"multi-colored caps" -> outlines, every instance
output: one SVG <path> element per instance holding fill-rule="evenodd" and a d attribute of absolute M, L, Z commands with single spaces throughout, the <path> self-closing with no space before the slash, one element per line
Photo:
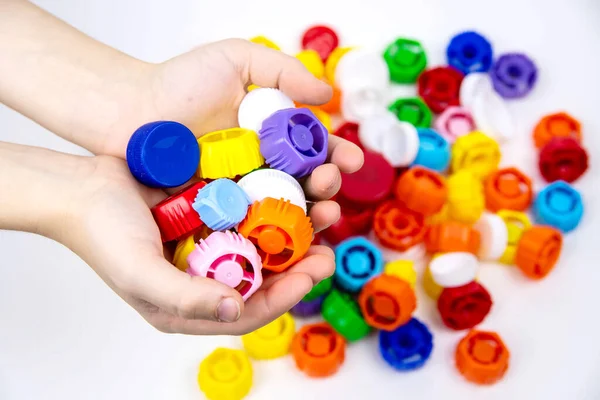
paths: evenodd
<path fill-rule="evenodd" d="M 217 348 L 207 357 L 201 362 L 197 378 L 200 389 L 206 396 L 209 400 L 241 400 L 249 393 L 252 386 L 253 371 L 252 366 L 248 357 L 244 351 L 225 348 Z"/>
<path fill-rule="evenodd" d="M 190 185 L 186 187 L 157 204 L 151 210 L 153 216 L 161 234 L 162 241 L 167 242 L 179 239 L 193 233 L 202 227 L 204 224 L 199 215 L 193 207 L 194 201 L 199 191 L 207 185 L 202 181 Z"/>
<path fill-rule="evenodd" d="M 275 112 L 280 110 L 294 108 L 295 106 L 294 102 L 285 94 L 281 90 L 273 88 L 258 88 L 246 94 L 240 104 L 238 111 L 238 123 L 241 128 L 257 132 L 262 128 L 263 121 Z"/>
<path fill-rule="evenodd" d="M 308 175 L 318 166 L 324 163 L 327 155 L 328 139 L 328 134 L 327 130 L 311 111 L 305 108 L 295 109 L 291 108 L 275 112 L 265 119 L 259 132 L 260 148 L 262 154 L 271 168 L 278 169 L 298 178 Z"/>
<path fill-rule="evenodd" d="M 343 337 L 336 332 L 331 326 L 326 323 L 317 323 L 304 326 L 299 330 L 294 338 L 292 346 L 292 352 L 298 369 L 299 369 L 309 376 L 314 377 L 326 377 L 335 374 L 343 363 L 345 358 L 345 351 L 346 343 Z"/>
<path fill-rule="evenodd" d="M 239 224 L 238 231 L 257 246 L 262 259 L 263 268 L 276 272 L 281 272 L 288 268 L 303 257 L 310 247 L 314 230 L 310 218 L 306 216 L 303 209 L 290 203 L 289 201 L 267 197 L 261 201 L 252 204 L 245 219 Z"/>
<path fill-rule="evenodd" d="M 458 343 L 455 354 L 455 358 L 456 366 L 460 373 L 468 380 L 474 383 L 481 384 L 493 384 L 502 378 L 508 369 L 510 352 L 498 334 L 494 332 L 484 331 L 472 330 Z"/>
<path fill-rule="evenodd" d="M 451 40 L 447 48 L 446 52 L 448 64 L 465 74 L 476 72 L 487 72 L 492 65 L 493 57 L 492 47 L 489 41 L 479 33 L 472 31 L 467 31 L 456 35 Z"/>
<path fill-rule="evenodd" d="M 383 267 L 383 260 L 381 252 L 375 245 L 363 237 L 355 237 L 347 240 L 339 244 L 335 250 L 336 268 L 334 278 L 337 284 L 344 289 L 350 292 L 356 293 L 373 277 L 381 274 Z"/>
<path fill-rule="evenodd" d="M 404 38 L 398 38 L 387 47 L 384 54 L 384 58 L 388 66 L 391 80 L 397 83 L 412 83 L 416 82 L 417 78 L 426 67 L 427 63 L 427 57 L 424 49 L 420 42 L 412 39 Z"/>
<path fill-rule="evenodd" d="M 552 271 L 560 256 L 563 242 L 561 232 L 551 227 L 543 226 L 534 226 L 524 231 L 517 245 L 514 261 L 518 268 L 528 277 L 534 279 L 542 279 Z"/>
<path fill-rule="evenodd" d="M 334 30 L 329 27 L 321 25 L 309 27 L 302 36 L 301 44 L 303 49 L 308 49 L 316 51 L 319 55 L 322 61 L 325 62 L 333 51 L 338 47 L 339 43 L 338 37 Z"/>
<path fill-rule="evenodd" d="M 548 225 L 559 229 L 563 232 L 570 232 L 578 226 L 582 218 L 584 210 L 583 200 L 579 192 L 569 184 L 563 181 L 556 181 L 546 187 L 538 194 L 534 203 L 534 213 L 536 222 L 543 225 Z"/>
<path fill-rule="evenodd" d="M 422 242 L 427 230 L 425 224 L 423 215 L 406 208 L 400 201 L 391 199 L 380 204 L 376 210 L 373 222 L 373 230 L 378 240 L 385 246 L 400 251 L 405 251 L 418 243 Z"/>
<path fill-rule="evenodd" d="M 430 356 L 433 348 L 433 336 L 425 324 L 413 317 L 409 322 L 392 331 L 381 330 L 379 334 L 379 347 L 380 353 L 385 361 L 391 366 L 397 370 L 402 371 L 411 371 L 422 367 L 426 362 Z"/>
<path fill-rule="evenodd" d="M 214 232 L 206 239 L 200 240 L 195 249 L 187 258 L 188 267 L 187 271 L 190 275 L 211 278 L 237 290 L 245 301 L 262 285 L 262 266 L 260 258 L 254 245 L 240 234 L 229 231 L 224 232 Z"/>
<path fill-rule="evenodd" d="M 268 324 L 254 331 L 242 336 L 241 339 L 245 349 L 252 358 L 260 360 L 269 360 L 285 356 L 289 353 L 292 341 L 295 334 L 295 321 L 289 313 L 286 313 Z"/>
<path fill-rule="evenodd" d="M 242 188 L 232 181 L 228 179 L 217 179 L 199 190 L 194 202 L 193 207 L 199 215 L 203 222 L 210 228 L 216 231 L 221 231 L 232 228 L 242 221 L 246 216 L 250 204 L 250 200 Z"/>
<path fill-rule="evenodd" d="M 575 139 L 566 137 L 555 137 L 548 142 L 540 151 L 538 164 L 541 175 L 546 181 L 551 182 L 558 180 L 563 180 L 567 182 L 573 182 L 583 175 L 588 167 L 588 156 L 586 150 Z"/>
<path fill-rule="evenodd" d="M 417 128 L 418 140 L 419 145 L 416 157 L 413 162 L 413 165 L 419 165 L 437 172 L 444 172 L 449 168 L 451 155 L 450 145 L 446 139 L 435 130 L 428 128 Z"/>
<path fill-rule="evenodd" d="M 447 190 L 445 178 L 435 171 L 419 166 L 415 166 L 406 171 L 398 178 L 395 189 L 395 195 L 398 200 L 403 202 L 407 208 L 426 216 L 432 215 L 440 211 L 447 199 Z"/>
<path fill-rule="evenodd" d="M 252 203 L 260 201 L 267 197 L 278 199 L 290 200 L 290 203 L 302 208 L 306 214 L 306 200 L 304 192 L 301 186 L 295 178 L 285 172 L 266 168 L 253 171 L 239 180 L 237 183 L 244 191 L 247 195 Z"/>
<path fill-rule="evenodd" d="M 510 167 L 497 170 L 487 177 L 484 183 L 484 188 L 487 208 L 493 212 L 503 209 L 509 209 L 519 211 L 524 211 L 530 206 L 533 196 L 533 192 L 531 180 L 522 172 L 518 168 Z"/>
<path fill-rule="evenodd" d="M 498 57 L 490 71 L 491 76 L 494 88 L 502 97 L 509 99 L 524 97 L 531 92 L 537 81 L 537 67 L 529 57 L 522 53 L 507 53 Z"/>
<path fill-rule="evenodd" d="M 459 99 L 459 90 L 464 76 L 462 72 L 452 67 L 438 67 L 430 69 L 420 74 L 417 82 L 419 95 L 434 113 L 440 113 L 450 106 L 457 106 L 460 104 Z"/>
<path fill-rule="evenodd" d="M 354 342 L 366 336 L 372 330 L 362 316 L 361 311 L 359 306 L 349 293 L 342 292 L 335 289 L 328 294 L 323 303 L 322 308 L 322 316 L 333 328 L 349 342 Z"/>
<path fill-rule="evenodd" d="M 443 321 L 446 326 L 454 330 L 470 329 L 483 321 L 489 312 L 492 306 L 492 300 L 490 295 L 486 289 L 475 280 L 463 286 L 444 288 L 438 299 L 438 310 Z"/>
<path fill-rule="evenodd" d="M 453 106 L 445 109 L 437 118 L 434 124 L 435 130 L 451 144 L 459 137 L 467 134 L 475 130 L 476 130 L 476 125 L 470 112 L 465 107 Z"/>
<path fill-rule="evenodd" d="M 413 98 L 400 98 L 394 101 L 388 108 L 399 120 L 407 122 L 417 127 L 430 127 L 433 116 L 432 112 L 422 99 L 415 97 Z"/>
<path fill-rule="evenodd" d="M 194 174 L 200 159 L 200 151 L 194 135 L 188 128 L 178 122 L 166 121 L 158 121 L 143 125 L 134 132 L 128 143 L 126 154 L 127 163 L 132 174 L 138 181 L 147 186 L 158 188 L 168 188 L 180 186 L 188 181 Z"/>

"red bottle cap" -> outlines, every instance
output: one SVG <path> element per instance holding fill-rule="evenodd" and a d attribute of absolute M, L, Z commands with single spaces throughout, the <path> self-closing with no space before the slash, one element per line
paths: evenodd
<path fill-rule="evenodd" d="M 311 49 L 316 51 L 320 56 L 323 62 L 325 62 L 333 50 L 338 47 L 339 41 L 337 34 L 330 28 L 326 26 L 314 26 L 306 30 L 302 38 L 302 49 Z"/>
<path fill-rule="evenodd" d="M 364 164 L 360 170 L 351 174 L 346 174 L 342 173 L 342 184 L 338 196 L 340 204 L 348 204 L 352 207 L 362 207 L 377 204 L 386 198 L 391 192 L 395 177 L 395 169 L 381 155 L 376 153 L 364 151 Z"/>
<path fill-rule="evenodd" d="M 588 156 L 586 151 L 575 139 L 567 137 L 555 137 L 546 144 L 541 150 L 539 156 L 539 167 L 541 174 L 546 181 L 551 182 L 558 180 L 563 180 L 570 183 L 576 180 L 585 173 L 588 167 Z"/>
<path fill-rule="evenodd" d="M 381 204 L 376 210 L 374 218 L 373 227 L 375 234 L 380 242 L 385 246 L 400 251 L 406 251 L 411 247 L 423 241 L 426 231 L 423 215 L 419 214 L 408 209 L 398 200 L 388 200 Z"/>
<path fill-rule="evenodd" d="M 368 208 L 359 211 L 343 206 L 340 218 L 337 222 L 325 230 L 321 232 L 324 239 L 331 245 L 336 245 L 348 238 L 355 236 L 367 234 L 370 231 L 373 224 L 373 210 Z"/>
<path fill-rule="evenodd" d="M 421 74 L 418 79 L 418 91 L 419 95 L 434 113 L 440 113 L 450 106 L 459 106 L 459 91 L 464 75 L 456 69 L 452 67 L 438 67 L 426 71 Z"/>
<path fill-rule="evenodd" d="M 345 122 L 335 131 L 334 135 L 344 139 L 353 143 L 360 147 L 362 150 L 363 146 L 361 142 L 358 135 L 358 131 L 359 127 L 358 124 L 350 122 Z"/>
<path fill-rule="evenodd" d="M 492 300 L 490 294 L 482 285 L 475 281 L 461 287 L 449 288 L 444 288 L 438 300 L 438 309 L 445 325 L 452 329 L 457 330 L 469 329 L 482 322 L 489 312 L 492 305 Z"/>
<path fill-rule="evenodd" d="M 206 186 L 206 182 L 200 181 L 184 188 L 178 192 L 170 196 L 152 208 L 151 211 L 160 231 L 163 242 L 167 242 L 180 239 L 194 233 L 204 225 L 200 218 L 199 214 L 194 210 L 192 206 L 199 190 Z"/>
<path fill-rule="evenodd" d="M 321 245 L 322 240 L 321 239 L 321 234 L 319 233 L 315 233 L 317 234 L 314 234 L 312 243 L 310 244 L 313 245 Z"/>

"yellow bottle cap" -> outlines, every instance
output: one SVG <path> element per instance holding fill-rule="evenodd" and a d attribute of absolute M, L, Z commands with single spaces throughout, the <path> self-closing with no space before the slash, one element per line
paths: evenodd
<path fill-rule="evenodd" d="M 507 264 L 514 264 L 514 258 L 518 244 L 524 232 L 529 229 L 532 225 L 531 221 L 527 214 L 518 211 L 510 210 L 498 210 L 497 215 L 503 219 L 507 227 L 508 233 L 508 243 L 505 251 L 499 260 L 501 262 Z"/>
<path fill-rule="evenodd" d="M 188 267 L 187 258 L 191 252 L 195 249 L 195 244 L 201 239 L 206 239 L 213 231 L 204 224 L 200 230 L 200 231 L 181 240 L 177 244 L 174 254 L 172 263 L 180 270 L 184 272 L 186 271 Z"/>
<path fill-rule="evenodd" d="M 249 392 L 252 386 L 253 373 L 251 363 L 244 351 L 225 348 L 217 348 L 206 358 L 200 364 L 198 376 L 198 383 L 200 388 L 209 400 L 239 400 L 244 398 Z"/>
<path fill-rule="evenodd" d="M 449 210 L 448 203 L 445 203 L 442 207 L 442 209 L 435 214 L 430 216 L 426 218 L 426 222 L 428 225 L 432 225 L 441 223 L 446 221 L 449 220 Z"/>
<path fill-rule="evenodd" d="M 269 39 L 266 37 L 261 35 L 254 37 L 249 40 L 254 43 L 263 45 L 269 48 L 280 51 L 281 50 L 279 46 Z"/>
<path fill-rule="evenodd" d="M 464 169 L 470 170 L 475 176 L 481 179 L 485 177 L 498 168 L 501 157 L 501 153 L 498 143 L 490 137 L 479 131 L 474 131 L 457 139 L 452 148 L 452 158 L 451 165 L 454 172 Z"/>
<path fill-rule="evenodd" d="M 460 170 L 450 176 L 447 180 L 448 196 L 447 200 L 448 210 L 448 219 L 469 224 L 475 223 L 479 219 L 485 208 L 485 197 L 482 182 L 474 175 L 472 170 Z"/>
<path fill-rule="evenodd" d="M 290 352 L 290 348 L 295 332 L 295 323 L 293 318 L 290 313 L 285 313 L 280 317 L 265 326 L 241 337 L 245 349 L 250 356 L 256 359 L 263 360 L 279 358 L 286 355 Z"/>
<path fill-rule="evenodd" d="M 429 266 L 427 266 L 423 274 L 422 281 L 423 288 L 425 292 L 432 300 L 437 301 L 443 290 L 444 289 L 435 282 L 430 271 Z"/>
<path fill-rule="evenodd" d="M 328 82 L 333 85 L 335 81 L 335 72 L 338 63 L 342 57 L 352 49 L 351 47 L 336 47 L 332 52 L 327 59 L 325 66 L 325 76 Z"/>
<path fill-rule="evenodd" d="M 201 154 L 199 168 L 197 172 L 197 177 L 205 179 L 232 178 L 244 175 L 262 166 L 265 161 L 260 152 L 260 144 L 256 132 L 247 129 L 239 128 L 233 128 L 209 133 L 198 138 Z"/>
<path fill-rule="evenodd" d="M 385 266 L 384 274 L 394 276 L 405 281 L 414 289 L 417 279 L 417 274 L 414 268 L 414 262 L 410 260 L 398 260 L 387 263 Z"/>
<path fill-rule="evenodd" d="M 307 69 L 310 72 L 318 79 L 323 79 L 325 72 L 325 66 L 319 54 L 315 50 L 307 49 L 309 50 L 304 50 L 298 53 L 296 57 Z"/>
<path fill-rule="evenodd" d="M 255 89 L 260 88 L 259 86 L 252 84 L 248 86 L 247 91 L 250 92 Z"/>

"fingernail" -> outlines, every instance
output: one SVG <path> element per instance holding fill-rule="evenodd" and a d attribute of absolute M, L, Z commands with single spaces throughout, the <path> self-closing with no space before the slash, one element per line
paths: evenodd
<path fill-rule="evenodd" d="M 217 319 L 222 322 L 233 322 L 237 321 L 240 317 L 240 306 L 238 302 L 234 299 L 229 297 L 222 300 L 219 304 L 217 308 Z"/>

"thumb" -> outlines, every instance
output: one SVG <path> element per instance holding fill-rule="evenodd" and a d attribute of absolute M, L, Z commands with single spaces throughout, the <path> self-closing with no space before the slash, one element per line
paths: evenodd
<path fill-rule="evenodd" d="M 234 289 L 212 279 L 190 275 L 177 269 L 160 256 L 154 256 L 144 260 L 139 260 L 144 267 L 144 275 L 136 278 L 130 290 L 131 294 L 157 306 L 170 313 L 185 319 L 202 320 L 209 320 L 221 322 L 235 322 L 240 318 L 244 305 L 241 295 Z"/>

